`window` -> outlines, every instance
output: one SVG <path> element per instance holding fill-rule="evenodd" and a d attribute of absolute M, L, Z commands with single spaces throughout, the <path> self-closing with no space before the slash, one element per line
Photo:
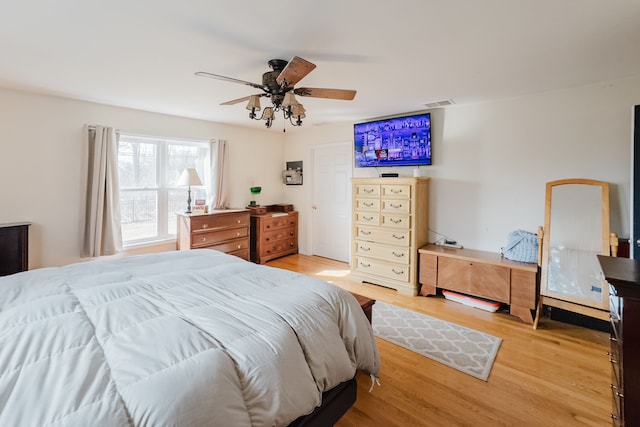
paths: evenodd
<path fill-rule="evenodd" d="M 175 186 L 184 168 L 195 167 L 204 183 L 209 151 L 209 144 L 204 141 L 186 141 L 129 135 L 121 133 L 118 148 L 118 170 L 120 190 L 121 226 L 124 246 L 167 239 L 175 237 L 177 224 L 176 213 L 187 209 L 187 188 Z M 192 206 L 195 199 L 206 199 L 205 186 L 191 187 Z"/>

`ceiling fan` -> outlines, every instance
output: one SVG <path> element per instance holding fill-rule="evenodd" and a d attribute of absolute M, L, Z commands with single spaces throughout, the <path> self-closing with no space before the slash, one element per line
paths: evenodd
<path fill-rule="evenodd" d="M 285 120 L 289 120 L 293 126 L 301 126 L 302 118 L 306 117 L 304 107 L 296 100 L 294 95 L 321 98 L 347 100 L 353 100 L 356 94 L 355 90 L 334 89 L 322 88 L 294 87 L 298 82 L 315 69 L 316 65 L 295 55 L 291 61 L 276 59 L 269 60 L 268 64 L 272 71 L 265 72 L 262 76 L 262 84 L 255 83 L 238 79 L 206 72 L 196 72 L 195 76 L 202 76 L 247 85 L 263 91 L 262 93 L 247 96 L 221 103 L 221 105 L 232 105 L 249 100 L 246 108 L 250 111 L 249 118 L 257 120 L 266 120 L 266 127 L 270 128 L 275 118 L 275 112 L 282 110 Z M 265 108 L 261 116 L 257 117 L 256 110 L 261 110 L 259 97 L 270 98 L 273 106 Z"/>

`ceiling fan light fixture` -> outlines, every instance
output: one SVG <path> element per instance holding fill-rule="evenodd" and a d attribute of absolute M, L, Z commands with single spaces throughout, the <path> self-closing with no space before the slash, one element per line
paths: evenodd
<path fill-rule="evenodd" d="M 262 120 L 266 120 L 265 127 L 270 128 L 272 123 L 275 118 L 275 114 L 274 109 L 273 107 L 265 107 L 261 118 Z"/>
<path fill-rule="evenodd" d="M 260 104 L 259 95 L 251 95 L 249 99 L 249 101 L 245 109 L 250 110 L 249 118 L 253 119 L 257 118 L 255 113 L 257 109 L 258 112 L 261 108 Z"/>
<path fill-rule="evenodd" d="M 293 88 L 296 84 L 314 69 L 316 65 L 295 55 L 290 62 L 276 58 L 267 62 L 273 71 L 263 73 L 261 84 L 206 72 L 196 72 L 196 76 L 202 76 L 250 86 L 262 90 L 264 94 L 247 96 L 222 103 L 221 105 L 232 105 L 249 100 L 246 108 L 250 111 L 249 118 L 255 120 L 266 120 L 266 128 L 270 128 L 272 123 L 275 119 L 275 112 L 282 111 L 285 121 L 289 120 L 293 126 L 300 126 L 306 115 L 305 109 L 297 100 L 294 95 L 318 98 L 346 100 L 352 100 L 357 92 L 353 90 L 318 88 Z M 259 99 L 262 95 L 270 99 L 272 106 L 264 109 L 260 118 L 255 112 L 261 110 Z"/>
<path fill-rule="evenodd" d="M 282 107 L 286 109 L 286 108 L 291 107 L 297 105 L 299 105 L 299 103 L 295 98 L 293 91 L 289 91 L 284 95 L 284 99 L 282 103 Z"/>

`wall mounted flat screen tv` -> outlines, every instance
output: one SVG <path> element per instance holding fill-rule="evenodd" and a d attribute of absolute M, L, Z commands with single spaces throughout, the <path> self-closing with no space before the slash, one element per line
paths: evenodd
<path fill-rule="evenodd" d="M 421 113 L 423 114 L 410 115 L 354 124 L 355 167 L 376 167 L 432 165 L 431 151 L 431 138 L 430 113 Z"/>

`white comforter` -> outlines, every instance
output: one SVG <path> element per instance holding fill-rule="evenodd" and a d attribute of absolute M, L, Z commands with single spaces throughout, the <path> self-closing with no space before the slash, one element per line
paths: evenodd
<path fill-rule="evenodd" d="M 321 393 L 354 376 L 356 368 L 378 374 L 379 358 L 370 325 L 356 300 L 347 292 L 325 282 L 295 273 L 257 265 L 211 250 L 194 250 L 94 261 L 61 267 L 35 270 L 0 278 L 0 426 L 262 426 L 285 425 L 321 404 Z"/>

